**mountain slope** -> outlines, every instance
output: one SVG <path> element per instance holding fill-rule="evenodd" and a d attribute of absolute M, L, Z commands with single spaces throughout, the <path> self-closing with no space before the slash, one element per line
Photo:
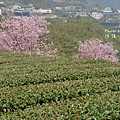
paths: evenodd
<path fill-rule="evenodd" d="M 120 0 L 88 0 L 89 2 L 101 5 L 115 8 L 120 8 Z"/>
<path fill-rule="evenodd" d="M 47 8 L 47 7 L 52 5 L 53 1 L 54 0 L 5 0 L 3 1 L 9 5 L 10 3 L 12 5 L 16 3 L 17 4 L 25 5 L 32 4 L 37 8 L 41 8 L 39 7 L 43 8 Z"/>

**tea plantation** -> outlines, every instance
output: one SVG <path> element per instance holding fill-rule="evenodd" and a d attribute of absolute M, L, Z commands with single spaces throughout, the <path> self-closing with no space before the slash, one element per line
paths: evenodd
<path fill-rule="evenodd" d="M 33 55 L 31 56 L 23 54 L 18 54 L 11 52 L 4 51 L 0 51 L 0 120 L 120 120 L 120 63 L 115 63 L 107 61 L 101 60 L 76 59 L 59 57 L 55 58 L 45 57 L 37 55 Z"/>

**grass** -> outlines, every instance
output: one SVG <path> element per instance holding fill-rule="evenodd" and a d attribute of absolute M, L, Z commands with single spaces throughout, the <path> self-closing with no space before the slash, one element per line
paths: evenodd
<path fill-rule="evenodd" d="M 100 120 L 104 119 L 105 120 L 112 120 L 110 119 L 119 120 L 120 118 L 120 63 L 115 63 L 107 61 L 101 60 L 74 59 L 68 58 L 70 59 L 60 57 L 56 58 L 52 58 L 35 55 L 31 56 L 23 54 L 19 54 L 5 51 L 0 51 L 0 119 L 3 120 L 64 120 L 79 120 L 83 119 L 84 120 L 89 119 L 96 120 L 94 119 Z"/>

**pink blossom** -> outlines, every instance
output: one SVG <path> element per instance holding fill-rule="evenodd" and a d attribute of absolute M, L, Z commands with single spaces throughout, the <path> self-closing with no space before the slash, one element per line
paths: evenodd
<path fill-rule="evenodd" d="M 109 60 L 114 62 L 118 62 L 119 60 L 117 56 L 118 50 L 114 50 L 114 49 L 111 43 L 109 43 L 103 44 L 101 40 L 97 39 L 90 38 L 92 39 L 84 41 L 84 43 L 80 43 L 78 51 L 78 55 L 77 53 L 76 58 L 87 58 L 96 59 L 100 59 Z"/>
<path fill-rule="evenodd" d="M 28 54 L 39 54 L 43 53 L 44 51 L 40 52 L 42 51 L 39 49 L 41 41 L 44 41 L 46 38 L 46 34 L 50 33 L 49 32 L 47 29 L 47 25 L 49 24 L 47 21 L 33 17 L 26 17 L 16 18 L 12 16 L 5 20 L 1 23 L 0 22 L 0 26 L 4 29 L 0 30 L 0 50 L 8 50 L 16 52 L 20 52 Z M 49 45 L 46 44 L 47 48 Z M 51 54 L 53 53 L 48 52 Z M 49 51 L 49 49 L 46 50 Z"/>

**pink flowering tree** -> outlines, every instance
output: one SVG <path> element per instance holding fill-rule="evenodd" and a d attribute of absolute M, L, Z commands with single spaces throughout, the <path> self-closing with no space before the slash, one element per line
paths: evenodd
<path fill-rule="evenodd" d="M 111 43 L 107 43 L 103 44 L 101 40 L 97 39 L 93 39 L 92 37 L 92 39 L 84 41 L 84 43 L 81 43 L 81 41 L 79 47 L 78 51 L 78 54 L 74 57 L 79 58 L 85 58 L 96 59 L 100 59 L 109 60 L 114 62 L 118 62 L 119 60 L 117 56 L 118 51 L 116 49 L 115 51 Z"/>
<path fill-rule="evenodd" d="M 0 25 L 2 29 L 0 29 L 0 50 L 7 50 L 16 52 L 20 52 L 28 54 L 39 54 L 43 55 L 52 56 L 56 54 L 57 49 L 51 49 L 51 48 L 53 45 L 53 43 L 49 44 L 48 45 L 44 43 L 44 41 L 46 38 L 46 34 L 50 33 L 49 32 L 47 29 L 48 22 L 44 20 L 33 17 L 26 17 L 16 18 L 12 16 L 3 21 Z M 42 47 L 43 49 L 40 48 Z"/>

